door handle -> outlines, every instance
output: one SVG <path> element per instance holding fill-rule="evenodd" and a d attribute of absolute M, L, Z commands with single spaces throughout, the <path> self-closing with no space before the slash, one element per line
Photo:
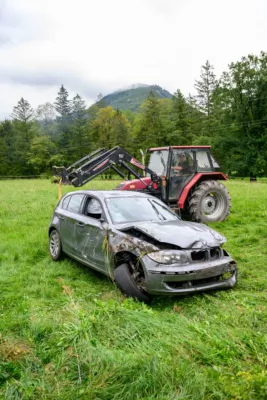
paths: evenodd
<path fill-rule="evenodd" d="M 85 225 L 85 224 L 81 222 L 77 222 L 76 225 L 82 227 L 86 226 Z"/>

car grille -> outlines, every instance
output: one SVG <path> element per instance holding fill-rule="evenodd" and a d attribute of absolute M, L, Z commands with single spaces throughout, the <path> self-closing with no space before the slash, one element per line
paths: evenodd
<path fill-rule="evenodd" d="M 221 248 L 219 247 L 215 247 L 210 249 L 204 250 L 198 250 L 191 252 L 191 258 L 193 262 L 197 262 L 212 261 L 219 259 L 223 256 L 223 253 Z"/>
<path fill-rule="evenodd" d="M 229 272 L 224 274 L 212 277 L 187 281 L 173 282 L 166 282 L 167 285 L 172 289 L 184 289 L 188 288 L 199 287 L 225 281 L 229 279 L 230 279 L 234 272 Z"/>

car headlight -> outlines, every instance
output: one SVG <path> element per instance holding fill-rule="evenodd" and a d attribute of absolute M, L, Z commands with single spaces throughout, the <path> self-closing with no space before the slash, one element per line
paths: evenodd
<path fill-rule="evenodd" d="M 182 251 L 176 250 L 163 250 L 165 251 L 160 251 L 148 253 L 147 255 L 154 261 L 161 264 L 169 264 L 167 265 L 174 264 L 186 264 L 188 263 L 188 259 L 186 253 Z"/>

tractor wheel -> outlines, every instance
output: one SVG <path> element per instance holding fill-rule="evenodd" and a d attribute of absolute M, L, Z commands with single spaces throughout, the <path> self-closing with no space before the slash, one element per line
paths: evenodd
<path fill-rule="evenodd" d="M 224 185 L 217 181 L 212 180 L 208 180 L 200 183 L 192 192 L 189 201 L 189 212 L 192 220 L 205 223 L 206 222 L 222 221 L 226 219 L 230 212 L 231 205 L 231 201 L 230 196 L 228 191 Z"/>

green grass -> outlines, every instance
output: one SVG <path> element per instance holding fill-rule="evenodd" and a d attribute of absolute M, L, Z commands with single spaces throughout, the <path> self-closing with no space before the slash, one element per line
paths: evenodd
<path fill-rule="evenodd" d="M 247 400 L 267 398 L 267 269 L 266 265 L 267 231 L 267 184 L 235 181 L 227 182 L 232 198 L 232 213 L 227 221 L 211 225 L 229 239 L 225 247 L 239 263 L 239 283 L 234 290 L 212 292 L 183 297 L 155 297 L 150 306 L 124 299 L 113 283 L 103 276 L 67 258 L 56 264 L 49 258 L 47 229 L 53 209 L 57 202 L 57 187 L 48 181 L 19 181 L 4 181 L 0 183 L 0 356 L 0 399 L 90 399 L 94 400 L 173 399 L 191 400 L 212 399 Z M 100 182 L 93 182 L 92 187 L 108 189 L 115 186 L 116 182 Z M 63 192 L 74 190 L 70 187 L 64 187 Z"/>

